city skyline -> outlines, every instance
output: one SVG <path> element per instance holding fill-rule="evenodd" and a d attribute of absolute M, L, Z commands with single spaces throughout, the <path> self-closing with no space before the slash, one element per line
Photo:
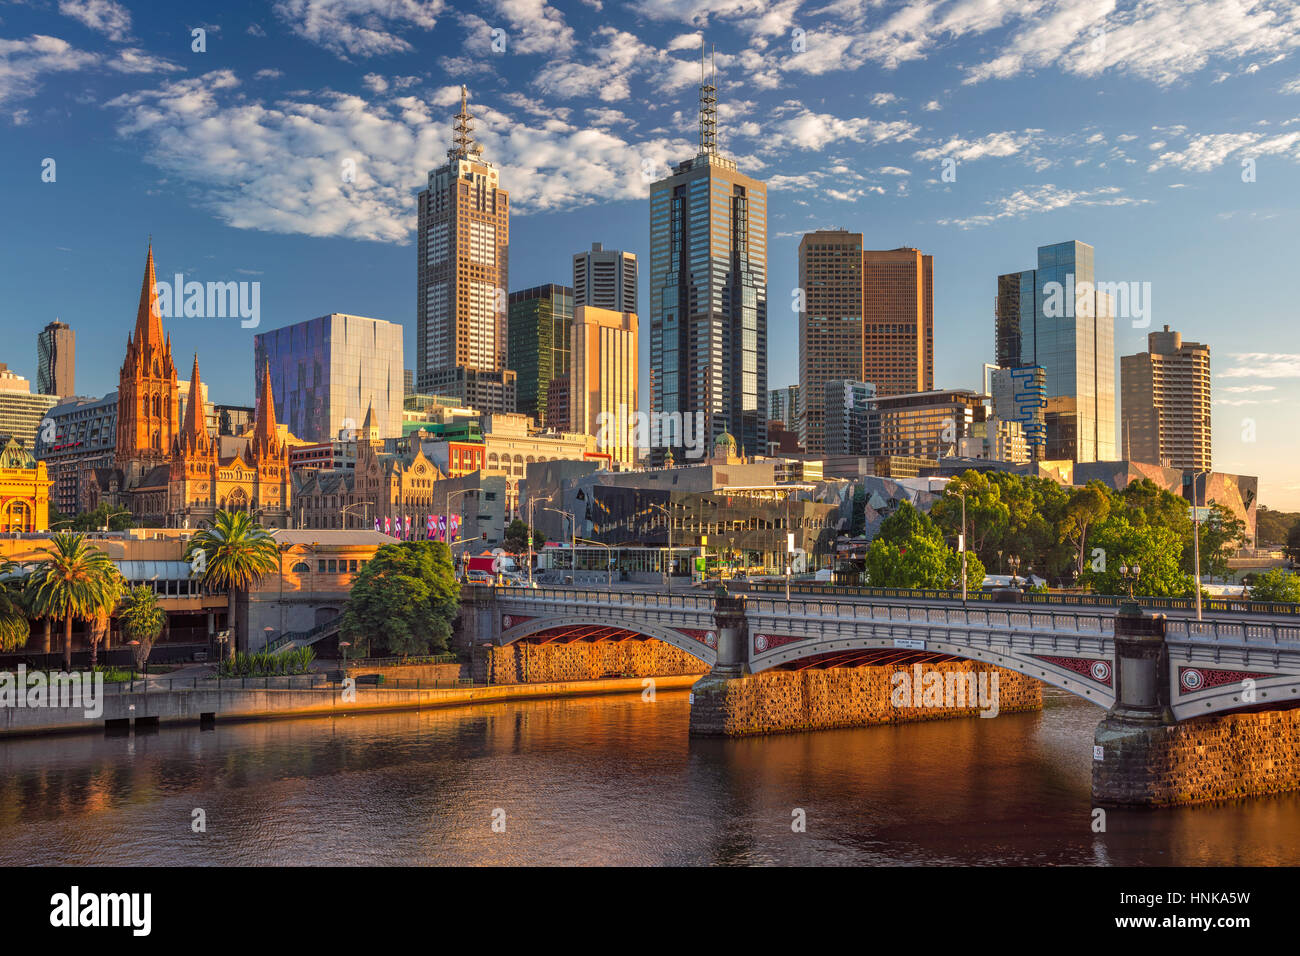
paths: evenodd
<path fill-rule="evenodd" d="M 142 239 L 152 230 L 161 241 L 163 271 L 219 280 L 259 279 L 265 287 L 262 332 L 335 311 L 398 321 L 416 339 L 411 286 L 415 191 L 447 147 L 461 80 L 469 83 L 486 150 L 499 157 L 514 204 L 511 290 L 567 280 L 569 261 L 596 239 L 647 259 L 646 193 L 639 159 L 666 164 L 692 155 L 699 30 L 655 4 L 641 5 L 645 20 L 613 7 L 600 20 L 628 16 L 622 30 L 609 26 L 597 71 L 585 84 L 538 69 L 544 35 L 489 4 L 480 11 L 504 28 L 509 45 L 499 64 L 474 28 L 446 17 L 437 28 L 386 20 L 376 35 L 400 40 L 385 51 L 347 48 L 359 35 L 352 20 L 329 24 L 309 38 L 291 18 L 235 7 L 208 30 L 206 54 L 191 53 L 189 32 L 131 19 L 113 35 L 51 10 L 6 10 L 7 61 L 20 67 L 0 90 L 14 178 L 33 186 L 15 190 L 14 212 L 31 227 L 6 239 L 3 291 L 16 336 L 4 361 L 34 382 L 35 335 L 56 316 L 77 330 L 83 355 L 118 351 Z M 718 47 L 721 146 L 770 187 L 768 388 L 797 382 L 794 315 L 783 312 L 796 279 L 798 236 L 823 225 L 862 230 L 867 247 L 916 246 L 935 256 L 935 339 L 935 387 L 979 387 L 980 361 L 992 359 L 992 306 L 996 276 L 1025 266 L 1025 250 L 1069 238 L 1095 246 L 1099 280 L 1152 282 L 1156 304 L 1147 328 L 1116 322 L 1116 356 L 1143 351 L 1146 333 L 1167 323 L 1213 349 L 1215 468 L 1261 477 L 1264 503 L 1281 508 L 1300 506 L 1300 484 L 1286 457 L 1297 435 L 1284 410 L 1295 400 L 1300 361 L 1287 346 L 1290 302 L 1268 275 L 1281 272 L 1296 212 L 1286 190 L 1300 136 L 1291 129 L 1300 101 L 1280 95 L 1296 71 L 1282 60 L 1289 27 L 1220 19 L 1217 37 L 1195 29 L 1187 39 L 1199 53 L 1180 63 L 1118 41 L 1155 32 L 1153 15 L 1125 6 L 1105 27 L 1125 57 L 1092 69 L 1063 55 L 1092 35 L 1082 27 L 1058 50 L 1016 47 L 1015 19 L 995 26 L 957 23 L 950 41 L 937 38 L 935 14 L 961 6 L 938 4 L 891 67 L 882 65 L 860 23 L 799 8 L 761 33 L 754 18 L 717 15 L 705 33 Z M 301 159 L 273 118 L 248 115 L 253 103 L 297 116 L 310 102 L 332 130 L 342 99 L 410 139 L 410 163 L 357 134 L 337 139 L 361 159 L 355 197 L 328 190 L 296 221 L 290 181 L 275 193 L 272 165 L 252 161 L 244 200 L 194 150 L 201 119 L 246 117 L 254 124 L 249 148 Z M 248 401 L 253 394 L 245 332 L 172 320 L 177 355 L 199 350 L 216 401 Z M 1009 130 L 1004 115 L 1039 99 L 1044 90 L 1087 90 L 1068 118 L 1024 110 L 1033 129 Z M 61 224 L 90 197 L 89 166 L 121 187 L 93 193 L 103 221 L 74 237 Z M 633 32 L 664 75 L 638 72 L 610 52 Z M 249 26 L 283 41 L 295 83 L 265 75 L 268 46 Z M 1209 257 L 1222 271 L 1252 278 L 1242 289 L 1189 276 L 1190 263 Z M 77 392 L 99 396 L 112 389 L 111 371 L 81 363 Z M 1134 102 L 1159 93 L 1172 123 L 1154 128 Z M 540 7 L 561 38 L 589 16 Z M 808 54 L 790 52 L 789 34 L 806 15 Z M 40 182 L 45 157 L 59 161 L 56 182 Z M 299 91 L 313 70 L 322 75 L 320 95 Z M 1242 158 L 1257 162 L 1256 179 L 1243 181 Z M 762 63 L 782 63 L 768 87 Z M 947 158 L 955 159 L 956 181 L 942 179 Z M 251 215 L 251 198 L 266 208 L 263 221 Z M 943 55 L 934 81 L 922 75 Z M 574 57 L 555 47 L 557 67 Z M 620 106 L 627 123 L 606 114 Z"/>

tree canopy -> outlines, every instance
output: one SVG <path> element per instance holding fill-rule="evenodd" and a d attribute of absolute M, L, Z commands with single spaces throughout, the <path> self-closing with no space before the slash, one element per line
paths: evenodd
<path fill-rule="evenodd" d="M 449 549 L 445 543 L 424 540 L 383 545 L 362 569 L 355 580 L 341 626 L 341 634 L 364 653 L 377 656 L 407 656 L 446 651 L 452 632 L 452 624 L 459 612 L 459 591 Z"/>

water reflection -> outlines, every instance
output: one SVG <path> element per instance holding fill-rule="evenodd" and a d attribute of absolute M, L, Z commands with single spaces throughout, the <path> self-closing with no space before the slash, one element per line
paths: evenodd
<path fill-rule="evenodd" d="M 160 734 L 119 738 L 74 736 L 0 743 L 0 863 L 9 864 L 796 864 L 1294 864 L 1300 860 L 1300 797 L 1289 795 L 1212 807 L 1153 812 L 1110 811 L 1105 835 L 1092 833 L 1089 783 L 1092 734 L 1101 712 L 1083 701 L 1050 692 L 1043 713 L 730 741 L 689 739 L 687 693 L 661 693 L 653 704 L 631 697 L 527 702 L 424 712 L 165 729 Z M 190 831 L 195 808 L 206 813 L 207 833 Z M 807 832 L 792 832 L 792 811 L 806 814 Z M 492 832 L 493 812 L 504 811 L 505 833 Z"/>

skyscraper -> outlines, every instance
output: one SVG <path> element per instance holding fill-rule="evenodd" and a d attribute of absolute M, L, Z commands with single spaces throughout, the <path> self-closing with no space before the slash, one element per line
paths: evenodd
<path fill-rule="evenodd" d="M 1047 404 L 1045 412 L 1047 458 L 1090 462 L 1116 459 L 1114 326 L 1113 307 L 1110 296 L 1096 290 L 1093 246 L 1073 241 L 1038 247 L 1038 268 L 999 276 L 995 303 L 997 356 L 1000 367 L 1042 366 L 1045 370 Z"/>
<path fill-rule="evenodd" d="M 324 442 L 340 437 L 340 431 L 359 429 L 369 408 L 373 408 L 375 424 L 383 438 L 400 437 L 405 388 L 402 381 L 403 329 L 398 323 L 337 312 L 255 335 L 254 342 L 254 374 L 269 367 L 277 416 L 297 438 L 312 442 Z"/>
<path fill-rule="evenodd" d="M 482 158 L 482 147 L 474 141 L 472 118 L 467 106 L 467 90 L 462 86 L 461 110 L 456 116 L 454 145 L 448 152 L 448 162 L 428 173 L 428 187 L 418 194 L 417 337 L 417 389 L 420 393 L 454 396 L 487 412 L 514 412 L 514 385 L 506 382 L 509 209 L 508 193 L 500 187 L 497 167 Z"/>
<path fill-rule="evenodd" d="M 986 388 L 992 396 L 994 417 L 1002 421 L 1018 423 L 1025 441 L 1030 460 L 1040 460 L 1046 457 L 1047 445 L 1045 411 L 1047 407 L 1046 386 L 1046 371 L 1040 366 L 1024 366 L 1005 368 L 990 366 Z"/>
<path fill-rule="evenodd" d="M 823 453 L 829 456 L 862 455 L 873 445 L 871 424 L 875 414 L 874 406 L 875 390 L 872 384 L 848 380 L 834 380 L 824 385 L 824 407 L 825 435 Z"/>
<path fill-rule="evenodd" d="M 825 404 L 828 382 L 859 381 L 863 378 L 863 235 L 840 229 L 813 232 L 804 235 L 799 246 L 799 282 L 803 305 L 799 313 L 799 389 L 804 405 L 797 427 L 801 443 L 810 454 L 826 452 Z"/>
<path fill-rule="evenodd" d="M 44 395 L 67 396 L 75 394 L 75 331 L 68 325 L 57 320 L 48 324 L 38 336 L 37 349 L 37 393 Z"/>
<path fill-rule="evenodd" d="M 1163 331 L 1149 333 L 1147 352 L 1120 357 L 1122 411 L 1121 454 L 1126 459 L 1198 471 L 1209 471 L 1211 467 L 1211 395 L 1210 348 L 1205 344 L 1183 341 L 1180 333 L 1165 325 Z"/>
<path fill-rule="evenodd" d="M 555 422 L 548 417 L 548 388 L 553 379 L 568 376 L 574 306 L 574 290 L 560 285 L 548 284 L 510 293 L 509 301 L 509 326 L 508 349 L 511 365 L 516 375 L 516 411 L 535 417 L 540 425 L 569 428 L 569 421 Z"/>
<path fill-rule="evenodd" d="M 635 254 L 616 250 L 605 250 L 601 243 L 593 243 L 591 251 L 575 254 L 573 258 L 573 296 L 575 305 L 589 305 L 614 311 L 637 313 L 637 260 Z"/>
<path fill-rule="evenodd" d="M 637 450 L 630 442 L 633 417 L 638 409 L 638 320 L 635 313 L 611 311 L 590 306 L 578 306 L 574 311 L 571 353 L 570 394 L 572 430 L 597 437 L 596 450 L 628 466 L 636 464 Z"/>
<path fill-rule="evenodd" d="M 749 455 L 763 452 L 766 446 L 767 362 L 767 209 L 765 184 L 740 172 L 736 162 L 718 151 L 716 124 L 716 89 L 712 77 L 705 79 L 702 71 L 700 94 L 700 149 L 695 157 L 674 165 L 671 175 L 652 184 L 650 199 L 650 362 L 654 384 L 653 411 L 667 416 L 703 414 L 706 448 L 728 432 Z M 663 436 L 658 444 L 671 447 L 674 460 L 683 461 L 686 451 L 681 432 Z M 652 452 L 653 463 L 662 464 L 666 448 L 661 446 Z"/>
<path fill-rule="evenodd" d="M 802 406 L 800 386 L 796 384 L 769 391 L 768 421 L 780 421 L 786 430 L 797 433 L 802 415 Z"/>
<path fill-rule="evenodd" d="M 862 357 L 860 379 L 875 385 L 880 396 L 925 392 L 934 389 L 933 292 L 933 258 L 912 247 L 881 251 L 867 250 L 862 253 Z"/>

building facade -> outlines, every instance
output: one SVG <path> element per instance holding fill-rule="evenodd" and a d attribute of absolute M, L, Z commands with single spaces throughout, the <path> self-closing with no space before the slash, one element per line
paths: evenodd
<path fill-rule="evenodd" d="M 578 306 L 575 311 L 572 336 L 570 387 L 571 431 L 595 436 L 597 451 L 628 467 L 636 464 L 638 452 L 634 443 L 640 436 L 632 434 L 635 416 L 639 407 L 638 374 L 638 351 L 639 333 L 637 316 L 630 312 L 616 312 L 591 306 Z"/>
<path fill-rule="evenodd" d="M 1183 341 L 1180 333 L 1165 325 L 1163 331 L 1149 333 L 1147 352 L 1121 357 L 1121 440 L 1125 458 L 1202 472 L 1212 469 L 1210 348 L 1205 344 Z"/>
<path fill-rule="evenodd" d="M 653 377 L 653 412 L 670 416 L 703 413 L 705 443 L 708 448 L 724 433 L 734 434 L 743 449 L 758 452 L 766 446 L 767 394 L 767 197 L 765 184 L 741 172 L 735 161 L 719 153 L 716 140 L 716 90 L 711 79 L 701 85 L 700 149 L 696 156 L 674 166 L 671 175 L 652 184 L 650 195 L 650 365 Z M 668 450 L 679 462 L 687 455 L 683 436 L 664 437 L 652 454 L 652 462 L 660 465 Z"/>
<path fill-rule="evenodd" d="M 862 455 L 877 442 L 872 428 L 877 420 L 874 411 L 875 388 L 872 384 L 847 380 L 833 380 L 824 385 L 824 442 L 822 454 L 830 456 Z"/>
<path fill-rule="evenodd" d="M 277 419 L 287 425 L 291 433 L 304 441 L 325 442 L 356 426 L 372 407 L 382 436 L 400 435 L 404 392 L 402 379 L 403 331 L 399 324 L 355 315 L 334 313 L 255 335 L 254 340 L 255 375 L 269 365 L 276 402 Z"/>
<path fill-rule="evenodd" d="M 800 430 L 800 423 L 802 416 L 801 388 L 797 384 L 769 391 L 768 408 L 768 421 L 780 421 L 785 429 L 797 435 Z"/>
<path fill-rule="evenodd" d="M 9 370 L 7 365 L 0 364 L 0 437 L 17 439 L 29 452 L 35 449 L 38 435 L 51 410 L 61 402 L 57 395 L 35 394 L 31 392 L 29 380 Z"/>
<path fill-rule="evenodd" d="M 568 376 L 575 300 L 573 289 L 553 283 L 511 293 L 509 297 L 509 324 L 508 347 L 509 363 L 516 376 L 516 411 L 534 417 L 541 426 L 553 424 L 568 428 L 568 419 L 556 423 L 548 418 L 548 391 L 551 380 Z"/>
<path fill-rule="evenodd" d="M 799 423 L 800 440 L 811 455 L 826 452 L 825 400 L 827 384 L 836 381 L 861 381 L 863 377 L 863 234 L 840 229 L 818 231 L 804 235 L 799 246 L 799 284 L 802 306 L 799 311 L 799 391 L 805 405 Z"/>
<path fill-rule="evenodd" d="M 47 442 L 45 430 L 37 434 L 35 456 L 46 464 L 52 483 L 51 499 L 55 508 L 64 515 L 73 515 L 86 510 L 88 489 L 83 483 L 83 476 L 94 471 L 112 468 L 115 456 L 118 397 L 114 390 L 102 398 L 77 398 L 53 407 L 48 416 L 54 426 Z"/>
<path fill-rule="evenodd" d="M 514 395 L 502 389 L 480 393 L 478 399 L 491 398 L 493 405 L 479 405 L 465 390 L 480 373 L 502 373 L 507 367 L 507 311 L 509 220 L 509 194 L 501 187 L 497 167 L 482 158 L 482 148 L 473 140 L 473 126 L 467 103 L 467 91 L 462 87 L 461 109 L 456 117 L 454 142 L 446 163 L 429 172 L 426 189 L 418 194 L 417 289 L 417 392 L 452 396 L 486 411 L 514 411 Z"/>
<path fill-rule="evenodd" d="M 877 394 L 885 396 L 924 392 L 934 389 L 933 257 L 911 247 L 891 250 L 864 250 L 862 256 L 863 293 L 862 348 L 862 366 L 859 378 L 876 386 Z"/>
<path fill-rule="evenodd" d="M 604 250 L 602 243 L 592 243 L 591 251 L 573 255 L 573 305 L 588 305 L 613 311 L 638 313 L 637 302 L 638 265 L 635 254 L 616 250 Z"/>
<path fill-rule="evenodd" d="M 51 483 L 45 464 L 36 460 L 16 439 L 10 438 L 0 453 L 0 533 L 15 532 L 19 533 L 43 531 L 49 529 L 49 511 Z"/>
<path fill-rule="evenodd" d="M 889 396 L 879 396 L 872 401 L 876 420 L 871 428 L 876 442 L 869 448 L 869 455 L 876 458 L 935 459 L 958 454 L 961 439 L 972 436 L 974 423 L 985 421 L 987 416 L 986 397 L 972 390 L 955 389 Z"/>
<path fill-rule="evenodd" d="M 37 336 L 37 393 L 65 397 L 75 395 L 75 332 L 68 324 L 57 321 L 49 323 Z"/>
<path fill-rule="evenodd" d="M 987 387 L 992 395 L 994 416 L 1003 421 L 1019 423 L 1031 461 L 1047 458 L 1046 411 L 1047 406 L 1046 371 L 1041 365 L 1005 368 L 990 367 Z"/>
<path fill-rule="evenodd" d="M 995 310 L 995 339 L 998 365 L 1005 368 L 1039 366 L 1045 369 L 1048 404 L 1045 410 L 1047 460 L 1102 461 L 1116 458 L 1114 320 L 1112 296 L 1096 287 L 1093 246 L 1071 241 L 1039 247 L 1037 269 L 999 276 Z"/>

